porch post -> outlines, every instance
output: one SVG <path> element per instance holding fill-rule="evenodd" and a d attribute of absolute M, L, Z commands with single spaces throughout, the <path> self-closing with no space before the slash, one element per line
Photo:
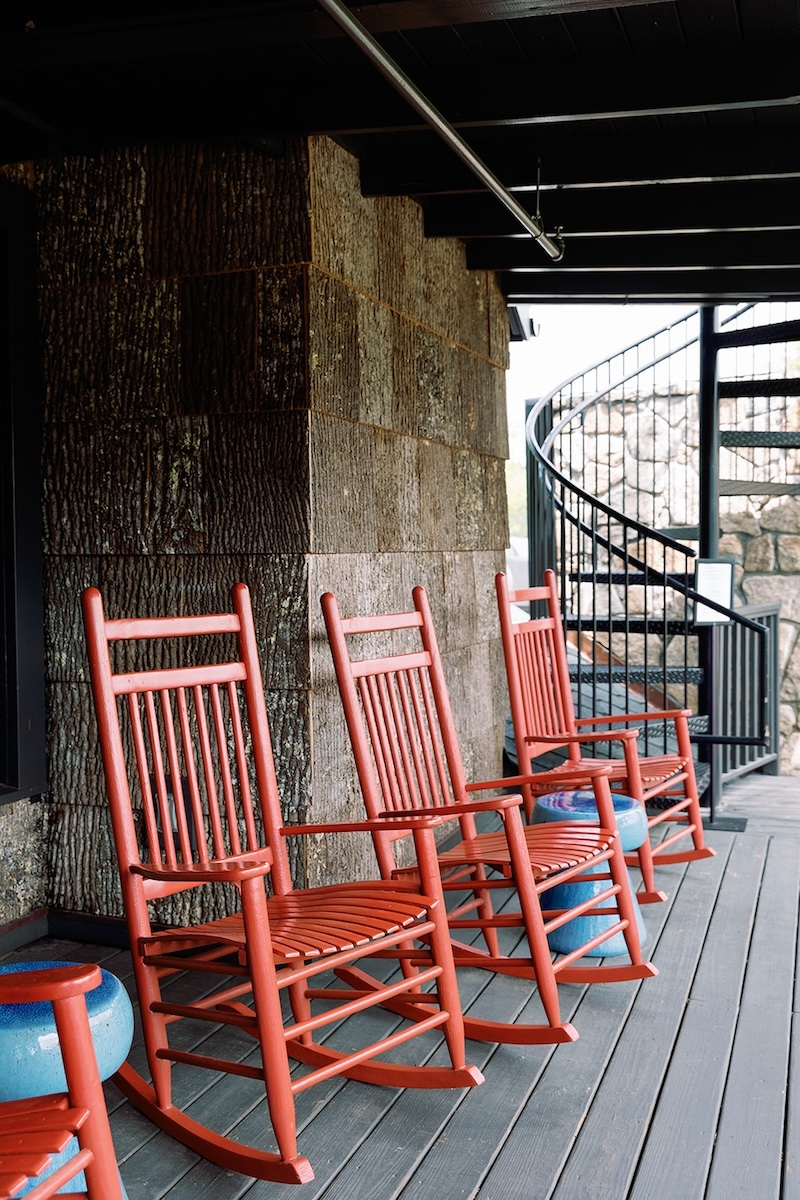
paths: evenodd
<path fill-rule="evenodd" d="M 719 546 L 719 400 L 717 354 L 718 313 L 714 306 L 703 306 L 700 313 L 699 443 L 700 463 L 699 496 L 699 550 L 701 559 L 717 557 Z M 703 681 L 699 690 L 698 711 L 708 714 L 709 733 L 716 732 L 716 626 L 710 625 L 699 630 L 699 661 L 703 669 Z M 719 746 L 709 743 L 700 752 L 710 764 L 708 803 L 712 823 L 721 795 L 721 752 Z"/>

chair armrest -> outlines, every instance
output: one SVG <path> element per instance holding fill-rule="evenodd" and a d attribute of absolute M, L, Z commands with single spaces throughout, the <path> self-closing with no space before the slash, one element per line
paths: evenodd
<path fill-rule="evenodd" d="M 529 743 L 547 742 L 556 745 L 564 745 L 574 743 L 587 743 L 614 740 L 633 740 L 639 736 L 639 731 L 635 729 L 626 729 L 618 731 L 602 730 L 595 732 L 580 732 L 572 734 L 526 736 L 525 741 Z M 588 718 L 587 720 L 596 721 L 602 721 L 606 718 Z"/>
<path fill-rule="evenodd" d="M 395 828 L 406 829 L 419 829 L 436 828 L 444 823 L 444 818 L 439 814 L 446 810 L 437 809 L 436 813 L 423 813 L 418 816 L 412 813 L 381 813 L 378 818 L 359 821 L 312 824 L 300 824 L 281 827 L 280 833 L 284 836 L 303 835 L 313 835 L 323 833 L 359 832 L 386 832 L 386 823 L 390 821 Z"/>
<path fill-rule="evenodd" d="M 467 784 L 468 791 L 494 787 L 509 788 L 507 787 L 540 786 L 552 782 L 553 778 L 547 770 L 523 775 L 516 775 L 497 780 L 484 783 L 476 783 Z M 562 781 L 568 781 L 570 777 L 589 780 L 603 776 L 609 776 L 613 769 L 612 765 L 600 763 L 596 766 L 582 765 L 566 770 L 570 764 L 566 763 L 559 769 L 558 775 L 559 787 Z"/>
<path fill-rule="evenodd" d="M 267 874 L 271 871 L 273 860 L 273 853 L 268 847 L 223 859 L 211 860 L 207 863 L 188 863 L 162 867 L 146 864 L 135 864 L 130 867 L 130 872 L 153 882 L 161 883 L 182 884 L 188 886 L 205 882 L 234 882 Z"/>
<path fill-rule="evenodd" d="M 682 709 L 678 710 L 671 710 L 639 712 L 582 718 L 578 718 L 575 722 L 576 726 L 618 723 L 627 721 L 644 722 L 655 720 L 677 720 L 681 718 L 688 719 L 692 714 L 692 709 Z"/>

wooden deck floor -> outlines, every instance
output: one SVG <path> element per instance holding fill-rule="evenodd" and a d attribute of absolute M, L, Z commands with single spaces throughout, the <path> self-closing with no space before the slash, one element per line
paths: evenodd
<path fill-rule="evenodd" d="M 112 1129 L 129 1200 L 226 1200 L 297 1197 L 331 1200 L 452 1200 L 583 1200 L 800 1200 L 800 1152 L 796 964 L 800 878 L 800 779 L 748 778 L 727 789 L 719 815 L 747 816 L 745 831 L 709 830 L 717 857 L 688 866 L 662 868 L 658 876 L 670 901 L 645 908 L 649 954 L 661 973 L 644 983 L 562 988 L 563 999 L 581 1035 L 579 1042 L 555 1048 L 470 1045 L 471 1059 L 485 1071 L 486 1083 L 467 1093 L 390 1091 L 339 1080 L 300 1096 L 301 1149 L 311 1160 L 317 1179 L 301 1189 L 260 1182 L 218 1169 L 159 1132 L 108 1087 Z M 526 983 L 470 971 L 460 976 L 465 1007 L 529 1015 L 539 1004 Z M 197 1093 L 196 1106 L 219 1115 L 225 1124 L 263 1122 L 263 1105 L 248 1081 L 224 1079 Z M 8 957 L 93 959 L 127 980 L 131 969 L 127 953 L 46 940 Z"/>

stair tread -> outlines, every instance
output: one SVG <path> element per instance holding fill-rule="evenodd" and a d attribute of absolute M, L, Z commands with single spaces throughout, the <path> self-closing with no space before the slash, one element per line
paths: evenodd
<path fill-rule="evenodd" d="M 669 666 L 665 668 L 615 667 L 600 667 L 596 668 L 588 667 L 571 667 L 569 672 L 571 681 L 606 683 L 613 682 L 643 684 L 680 683 L 684 682 L 695 683 L 702 682 L 704 673 L 702 668 L 692 667 Z"/>
<path fill-rule="evenodd" d="M 800 379 L 796 378 L 781 377 L 775 378 L 741 379 L 720 382 L 718 386 L 720 398 L 749 398 L 794 396 L 800 395 Z"/>
<path fill-rule="evenodd" d="M 635 633 L 648 633 L 656 635 L 665 632 L 672 635 L 682 633 L 687 626 L 689 635 L 695 634 L 691 623 L 678 618 L 665 620 L 657 618 L 644 618 L 606 615 L 595 617 L 587 617 L 567 616 L 564 621 L 565 629 L 583 631 L 588 634 L 598 631 L 602 632 L 627 631 Z"/>
<path fill-rule="evenodd" d="M 795 495 L 800 494 L 800 483 L 791 484 L 772 482 L 760 482 L 720 479 L 718 485 L 719 494 L 732 496 L 741 495 L 747 496 L 756 495 Z"/>
<path fill-rule="evenodd" d="M 635 571 L 628 572 L 592 572 L 570 573 L 569 577 L 571 581 L 622 584 L 642 584 L 646 582 L 645 572 Z M 669 578 L 687 586 L 692 586 L 694 581 L 694 573 L 669 572 Z M 652 568 L 653 573 L 657 575 L 663 574 Z M 660 581 L 650 579 L 654 584 Z"/>
<path fill-rule="evenodd" d="M 775 448 L 800 448 L 800 431 L 774 431 L 754 430 L 750 431 L 737 429 L 738 430 L 720 430 L 719 437 L 721 446 L 726 447 Z"/>

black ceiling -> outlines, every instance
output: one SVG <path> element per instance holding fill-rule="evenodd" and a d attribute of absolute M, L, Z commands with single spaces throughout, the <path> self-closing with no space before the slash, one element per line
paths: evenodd
<path fill-rule="evenodd" d="M 651 0 L 607 4 L 602 0 L 370 0 L 350 7 L 351 11 L 489 169 L 551 234 L 560 228 L 566 245 L 563 260 L 555 264 L 519 225 L 510 209 L 481 183 L 314 0 L 228 5 L 181 0 L 95 4 L 6 0 L 0 13 L 0 162 L 66 152 L 89 153 L 110 144 L 239 138 L 254 141 L 273 153 L 294 133 L 327 132 L 359 155 L 365 194 L 410 194 L 423 206 L 428 234 L 463 237 L 472 267 L 497 269 L 509 301 L 620 300 L 715 302 L 772 297 L 800 297 L 800 5 L 797 0 Z"/>

